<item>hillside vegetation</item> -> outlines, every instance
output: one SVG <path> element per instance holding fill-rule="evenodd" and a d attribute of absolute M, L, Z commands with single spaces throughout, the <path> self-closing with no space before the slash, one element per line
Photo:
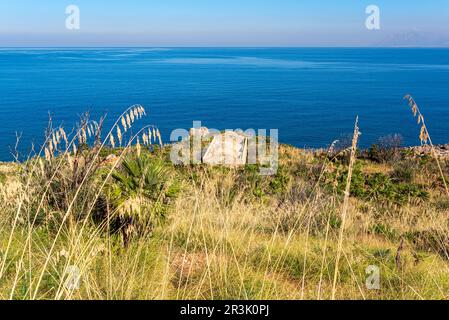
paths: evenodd
<path fill-rule="evenodd" d="M 161 147 L 160 135 L 154 127 L 147 128 L 126 140 L 125 135 L 134 122 L 145 115 L 138 105 L 127 110 L 102 141 L 100 132 L 102 124 L 83 119 L 74 137 L 67 137 L 61 128 L 48 128 L 42 156 L 34 156 L 21 163 L 2 163 L 0 169 L 0 299 L 332 299 L 446 299 L 449 292 L 449 200 L 444 183 L 449 176 L 449 162 L 426 155 L 417 155 L 407 149 L 381 145 L 354 153 L 351 162 L 351 148 L 345 145 L 326 150 L 304 150 L 285 145 L 280 146 L 278 172 L 272 176 L 260 176 L 257 165 L 233 168 L 202 165 L 174 166 L 169 159 L 170 146 Z M 373 278 L 372 270 L 379 270 L 379 287 L 366 286 Z M 349 168 L 351 173 L 349 186 L 347 182 Z"/>

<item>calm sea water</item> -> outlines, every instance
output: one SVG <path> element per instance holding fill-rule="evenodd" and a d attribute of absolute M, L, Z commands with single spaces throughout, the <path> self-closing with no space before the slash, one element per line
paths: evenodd
<path fill-rule="evenodd" d="M 278 128 L 281 142 L 303 147 L 324 147 L 341 136 L 352 132 L 355 117 L 359 114 L 362 146 L 367 146 L 382 136 L 393 133 L 401 134 L 406 145 L 418 144 L 418 128 L 402 98 L 408 92 L 414 96 L 423 112 L 435 143 L 449 143 L 449 49 L 397 49 L 263 48 L 217 48 L 144 49 L 122 48 L 114 49 L 0 49 L 0 160 L 11 160 L 10 151 L 16 140 L 16 132 L 21 134 L 20 151 L 26 152 L 32 143 L 41 142 L 50 111 L 55 123 L 64 123 L 66 128 L 72 128 L 82 111 L 90 111 L 94 118 L 107 114 L 106 127 L 128 106 L 136 103 L 144 105 L 151 115 L 144 122 L 158 125 L 166 141 L 173 128 L 191 128 L 193 120 L 200 120 L 204 126 L 220 129 Z"/>

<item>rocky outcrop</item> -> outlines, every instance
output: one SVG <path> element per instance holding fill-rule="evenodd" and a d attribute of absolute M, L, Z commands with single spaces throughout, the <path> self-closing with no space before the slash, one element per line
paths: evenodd
<path fill-rule="evenodd" d="M 445 159 L 449 159 L 449 142 L 448 144 L 440 145 L 435 145 L 434 148 L 435 155 L 441 158 Z M 417 146 L 408 148 L 410 149 L 417 155 L 432 155 L 432 147 L 429 145 L 424 145 L 420 146 Z"/>

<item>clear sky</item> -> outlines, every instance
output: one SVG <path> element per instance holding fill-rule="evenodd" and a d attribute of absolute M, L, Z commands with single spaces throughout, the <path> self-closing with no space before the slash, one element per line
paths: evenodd
<path fill-rule="evenodd" d="M 449 45 L 449 0 L 319 0 L 128 0 L 124 1 L 104 0 L 0 0 L 0 46 L 221 46 L 347 46 L 394 45 Z M 368 30 L 365 26 L 366 15 L 365 8 L 372 3 L 380 8 L 380 30 Z M 66 7 L 73 4 L 80 8 L 80 31 L 66 30 Z"/>

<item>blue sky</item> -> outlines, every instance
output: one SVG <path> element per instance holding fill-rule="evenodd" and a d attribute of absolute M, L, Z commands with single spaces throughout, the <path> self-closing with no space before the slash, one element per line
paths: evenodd
<path fill-rule="evenodd" d="M 318 1 L 306 0 L 130 0 L 123 1 L 103 0 L 0 0 L 0 46 L 118 46 L 122 45 L 151 46 L 303 46 L 364 46 L 382 43 L 394 45 L 409 41 L 427 44 L 449 43 L 449 0 L 424 1 L 420 0 L 322 0 Z M 381 11 L 381 30 L 374 31 L 365 29 L 365 7 L 371 4 L 377 5 Z M 70 31 L 65 28 L 65 7 L 73 3 L 80 8 L 80 31 Z"/>

